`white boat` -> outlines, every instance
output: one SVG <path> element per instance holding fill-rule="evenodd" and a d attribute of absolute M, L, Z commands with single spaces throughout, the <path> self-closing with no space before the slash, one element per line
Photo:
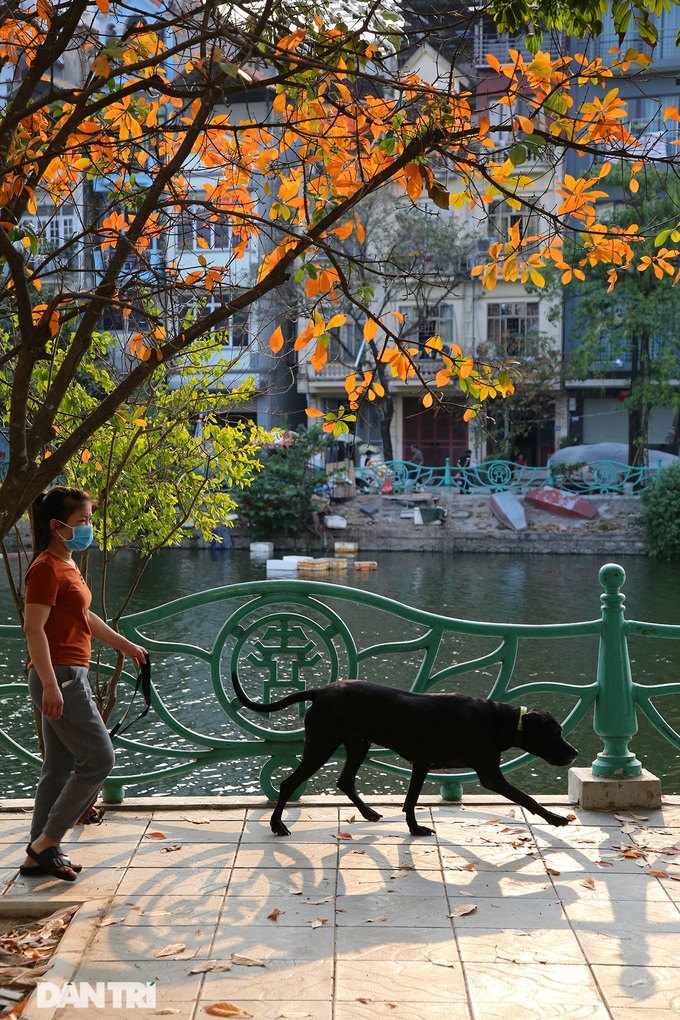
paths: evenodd
<path fill-rule="evenodd" d="M 527 521 L 523 505 L 514 493 L 507 490 L 492 494 L 490 501 L 490 506 L 496 517 L 507 527 L 513 530 L 519 531 L 527 528 Z"/>

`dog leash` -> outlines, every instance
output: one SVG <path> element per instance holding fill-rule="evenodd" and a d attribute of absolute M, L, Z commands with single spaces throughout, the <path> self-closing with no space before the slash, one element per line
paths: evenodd
<path fill-rule="evenodd" d="M 151 685 L 150 658 L 147 651 L 146 660 L 140 667 L 132 697 L 124 713 L 121 718 L 113 727 L 109 733 L 111 739 L 128 729 L 147 714 L 151 705 Z M 125 727 L 121 728 L 131 708 L 135 698 L 141 687 L 145 703 L 145 707 L 141 713 L 134 719 L 127 723 Z"/>

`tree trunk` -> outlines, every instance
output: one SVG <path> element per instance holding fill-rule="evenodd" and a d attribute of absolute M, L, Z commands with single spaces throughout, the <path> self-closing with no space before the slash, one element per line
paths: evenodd
<path fill-rule="evenodd" d="M 392 442 L 391 426 L 394 415 L 394 402 L 389 388 L 390 384 L 386 371 L 386 365 L 378 360 L 375 367 L 376 374 L 386 394 L 376 402 L 379 417 L 380 431 L 384 461 L 395 460 Z"/>
<path fill-rule="evenodd" d="M 648 442 L 649 407 L 646 395 L 646 387 L 649 363 L 649 333 L 643 332 L 631 336 L 631 395 L 628 402 L 628 463 L 632 466 L 640 466 L 644 464 Z"/>

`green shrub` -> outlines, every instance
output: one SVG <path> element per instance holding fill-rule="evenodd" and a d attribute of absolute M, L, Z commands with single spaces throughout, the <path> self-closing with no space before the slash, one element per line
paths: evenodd
<path fill-rule="evenodd" d="M 680 559 L 680 464 L 664 468 L 658 475 L 654 484 L 643 491 L 641 498 L 643 506 L 642 523 L 646 541 L 650 555 L 659 559 L 669 560 Z"/>
<path fill-rule="evenodd" d="M 312 458 L 326 447 L 329 441 L 317 425 L 307 430 L 287 434 L 285 442 L 263 448 L 259 455 L 264 467 L 255 477 L 252 483 L 239 499 L 239 515 L 248 522 L 254 540 L 268 539 L 278 534 L 293 535 L 300 533 L 314 512 L 312 497 L 316 488 L 327 481 L 325 468 L 312 464 Z"/>

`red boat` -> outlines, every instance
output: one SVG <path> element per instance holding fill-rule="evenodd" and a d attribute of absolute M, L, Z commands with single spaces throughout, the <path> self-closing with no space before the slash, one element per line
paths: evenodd
<path fill-rule="evenodd" d="M 535 507 L 560 516 L 581 518 L 591 520 L 597 516 L 597 509 L 582 496 L 551 487 L 543 487 L 530 490 L 525 494 L 525 500 Z"/>

